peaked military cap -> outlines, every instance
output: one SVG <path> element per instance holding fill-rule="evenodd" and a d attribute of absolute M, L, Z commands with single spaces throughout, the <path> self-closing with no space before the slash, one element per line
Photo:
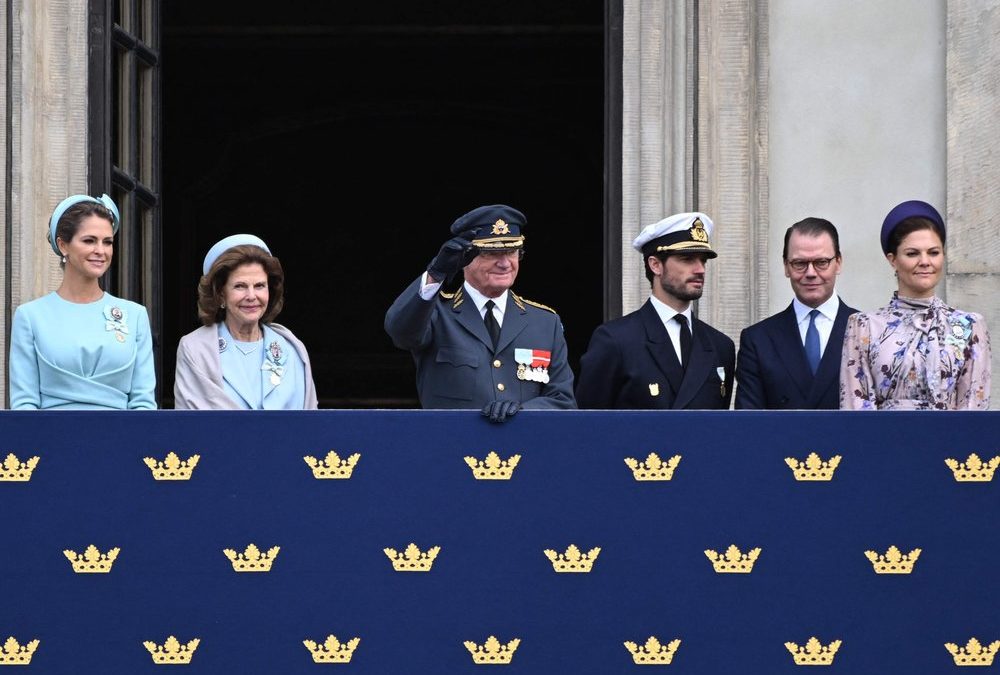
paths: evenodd
<path fill-rule="evenodd" d="M 458 235 L 470 232 L 474 235 L 470 242 L 474 247 L 485 250 L 511 248 L 521 248 L 525 240 L 521 230 L 527 222 L 523 213 L 507 205 L 490 205 L 478 207 L 458 218 L 450 228 L 453 235 Z"/>
<path fill-rule="evenodd" d="M 633 241 L 633 247 L 646 257 L 660 253 L 686 253 L 690 252 L 703 253 L 709 258 L 717 258 L 717 253 L 711 248 L 710 239 L 714 224 L 708 216 L 699 212 L 691 212 L 672 215 L 656 223 L 646 226 Z"/>

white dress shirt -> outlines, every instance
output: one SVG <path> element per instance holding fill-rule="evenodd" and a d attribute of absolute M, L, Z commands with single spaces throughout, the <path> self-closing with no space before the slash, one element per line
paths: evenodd
<path fill-rule="evenodd" d="M 693 337 L 693 330 L 692 311 L 690 302 L 684 312 L 678 312 L 655 297 L 651 295 L 650 298 L 651 303 L 665 327 L 672 343 L 679 363 L 683 364 L 680 342 L 680 334 L 681 328 L 679 323 L 673 318 L 678 314 L 683 314 L 686 318 Z"/>
<path fill-rule="evenodd" d="M 828 300 L 816 308 L 820 313 L 816 316 L 815 323 L 820 339 L 820 353 L 821 357 L 825 352 L 839 308 L 839 298 L 835 292 Z M 812 308 L 801 303 L 797 298 L 793 298 L 793 305 L 802 344 L 804 345 Z"/>

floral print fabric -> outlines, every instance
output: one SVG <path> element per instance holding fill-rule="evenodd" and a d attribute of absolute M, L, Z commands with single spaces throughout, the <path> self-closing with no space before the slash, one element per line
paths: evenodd
<path fill-rule="evenodd" d="M 988 331 L 981 315 L 951 308 L 936 297 L 925 299 L 902 298 L 895 293 L 889 305 L 874 312 L 859 313 L 849 316 L 843 346 L 840 381 L 840 409 L 986 409 L 990 405 L 991 353 Z"/>

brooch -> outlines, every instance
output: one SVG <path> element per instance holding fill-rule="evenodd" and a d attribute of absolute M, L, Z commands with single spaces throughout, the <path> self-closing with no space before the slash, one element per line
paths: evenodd
<path fill-rule="evenodd" d="M 223 352 L 228 348 L 228 344 L 224 337 L 219 336 L 218 341 L 218 346 L 219 354 Z"/>
<path fill-rule="evenodd" d="M 105 306 L 103 312 L 106 322 L 105 327 L 106 331 L 114 331 L 115 338 L 120 344 L 125 342 L 125 336 L 129 331 L 126 323 L 127 315 L 125 311 L 117 306 Z"/>
<path fill-rule="evenodd" d="M 268 346 L 266 353 L 266 359 L 261 368 L 262 371 L 270 371 L 270 383 L 274 386 L 280 385 L 284 370 L 283 366 L 286 356 L 279 341 L 274 340 Z"/>

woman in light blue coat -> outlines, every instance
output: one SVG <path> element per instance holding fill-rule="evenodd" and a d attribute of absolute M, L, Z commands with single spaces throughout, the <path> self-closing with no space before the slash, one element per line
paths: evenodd
<path fill-rule="evenodd" d="M 317 398 L 306 347 L 288 329 L 272 321 L 283 307 L 283 271 L 280 263 L 263 241 L 254 235 L 240 234 L 222 239 L 210 249 L 203 263 L 203 273 L 198 290 L 198 310 L 203 326 L 183 337 L 178 346 L 174 392 L 176 409 L 283 410 L 317 409 Z"/>
<path fill-rule="evenodd" d="M 119 212 L 113 200 L 105 194 L 100 199 L 84 195 L 74 195 L 60 202 L 50 219 L 48 239 L 55 254 L 60 257 L 64 274 L 62 282 L 56 291 L 18 307 L 13 318 L 9 364 L 11 409 L 109 410 L 155 409 L 155 378 L 149 320 L 144 306 L 111 295 L 102 290 L 99 281 L 111 265 L 114 239 L 120 225 Z"/>

